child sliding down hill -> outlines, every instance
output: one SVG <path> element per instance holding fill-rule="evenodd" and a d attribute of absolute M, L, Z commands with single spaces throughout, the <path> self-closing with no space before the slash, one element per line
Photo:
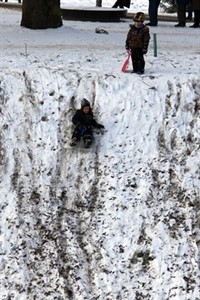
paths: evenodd
<path fill-rule="evenodd" d="M 84 98 L 81 103 L 81 109 L 78 109 L 72 119 L 73 124 L 76 126 L 72 135 L 72 139 L 70 144 L 71 146 L 75 146 L 79 140 L 80 141 L 83 137 L 84 145 L 87 149 L 91 144 L 93 139 L 93 127 L 100 129 L 105 127 L 102 125 L 97 123 L 94 118 L 93 115 L 92 109 L 91 109 L 89 101 Z"/>

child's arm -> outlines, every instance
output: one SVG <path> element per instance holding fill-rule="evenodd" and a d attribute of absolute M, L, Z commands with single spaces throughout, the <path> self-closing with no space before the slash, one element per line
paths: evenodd
<path fill-rule="evenodd" d="M 78 125 L 80 122 L 80 113 L 78 109 L 75 114 L 72 118 L 72 122 L 74 125 Z"/>
<path fill-rule="evenodd" d="M 149 44 L 150 38 L 149 28 L 147 26 L 144 31 L 143 40 L 144 45 L 143 46 L 143 53 L 145 54 L 147 53 Z"/>
<path fill-rule="evenodd" d="M 104 125 L 97 123 L 95 119 L 93 119 L 92 124 L 93 127 L 100 129 L 102 128 L 103 130 L 104 126 Z"/>
<path fill-rule="evenodd" d="M 125 47 L 127 51 L 130 50 L 130 43 L 129 45 L 130 37 L 130 29 L 129 32 L 128 32 L 126 40 Z"/>

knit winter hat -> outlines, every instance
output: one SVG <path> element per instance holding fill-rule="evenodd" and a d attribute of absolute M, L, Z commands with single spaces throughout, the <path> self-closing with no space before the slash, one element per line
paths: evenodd
<path fill-rule="evenodd" d="M 144 22 L 145 18 L 145 14 L 142 12 L 137 12 L 133 19 L 135 22 L 142 22 L 140 23 Z"/>
<path fill-rule="evenodd" d="M 89 106 L 90 108 L 90 103 L 87 99 L 83 98 L 83 100 L 81 102 L 81 106 L 82 110 L 85 106 Z"/>

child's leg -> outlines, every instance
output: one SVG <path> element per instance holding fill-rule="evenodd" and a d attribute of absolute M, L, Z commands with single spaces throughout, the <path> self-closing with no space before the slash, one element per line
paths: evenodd
<path fill-rule="evenodd" d="M 143 74 L 144 72 L 145 67 L 145 63 L 144 58 L 142 61 L 142 58 L 139 62 L 138 60 L 138 73 L 139 73 Z"/>
<path fill-rule="evenodd" d="M 93 135 L 92 130 L 91 128 L 86 128 L 88 129 L 84 132 L 83 139 L 85 147 L 89 147 L 91 144 L 93 139 Z"/>
<path fill-rule="evenodd" d="M 131 57 L 132 61 L 133 71 L 134 73 L 137 72 L 138 68 L 137 57 L 137 52 L 135 48 L 134 48 L 132 49 L 131 50 Z"/>
<path fill-rule="evenodd" d="M 77 128 L 76 127 L 72 135 L 72 139 L 76 138 L 76 139 L 78 142 L 81 138 L 81 134 L 79 129 Z"/>
<path fill-rule="evenodd" d="M 75 128 L 75 130 L 73 132 L 70 144 L 71 146 L 75 146 L 76 145 L 79 140 L 80 142 L 81 136 L 81 134 L 79 129 L 77 128 Z"/>
<path fill-rule="evenodd" d="M 144 59 L 142 48 L 133 48 L 135 49 L 131 49 L 132 53 L 133 72 L 136 72 L 142 74 L 140 73 L 144 73 L 145 62 Z"/>
<path fill-rule="evenodd" d="M 138 64 L 138 73 L 143 74 L 144 72 L 145 63 L 144 58 L 143 52 L 142 48 L 138 48 L 137 50 Z"/>

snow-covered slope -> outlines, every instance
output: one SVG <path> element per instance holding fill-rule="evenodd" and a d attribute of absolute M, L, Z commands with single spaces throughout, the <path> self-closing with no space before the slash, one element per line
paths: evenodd
<path fill-rule="evenodd" d="M 159 58 L 154 58 L 151 53 L 146 57 L 147 65 L 146 75 L 122 74 L 120 68 L 126 55 L 121 45 L 113 52 L 112 45 L 118 41 L 111 36 L 125 37 L 125 24 L 113 25 L 110 39 L 105 36 L 96 37 L 90 33 L 91 23 L 84 29 L 78 29 L 79 22 L 73 26 L 58 30 L 56 39 L 62 40 L 66 34 L 73 36 L 69 46 L 67 38 L 62 44 L 54 45 L 51 37 L 54 30 L 33 32 L 20 28 L 19 39 L 13 42 L 14 27 L 7 27 L 7 36 L 3 44 L 0 77 L 0 151 L 1 225 L 0 246 L 0 269 L 1 299 L 28 300 L 72 300 L 144 300 L 199 300 L 199 185 L 200 90 L 199 73 L 199 55 L 195 50 L 186 56 L 179 48 L 178 54 L 159 52 Z M 97 120 L 105 125 L 105 134 L 95 132 L 95 144 L 87 151 L 72 149 L 68 146 L 72 131 L 71 118 L 84 96 L 91 102 Z M 22 35 L 28 47 L 24 53 L 21 43 Z"/>

